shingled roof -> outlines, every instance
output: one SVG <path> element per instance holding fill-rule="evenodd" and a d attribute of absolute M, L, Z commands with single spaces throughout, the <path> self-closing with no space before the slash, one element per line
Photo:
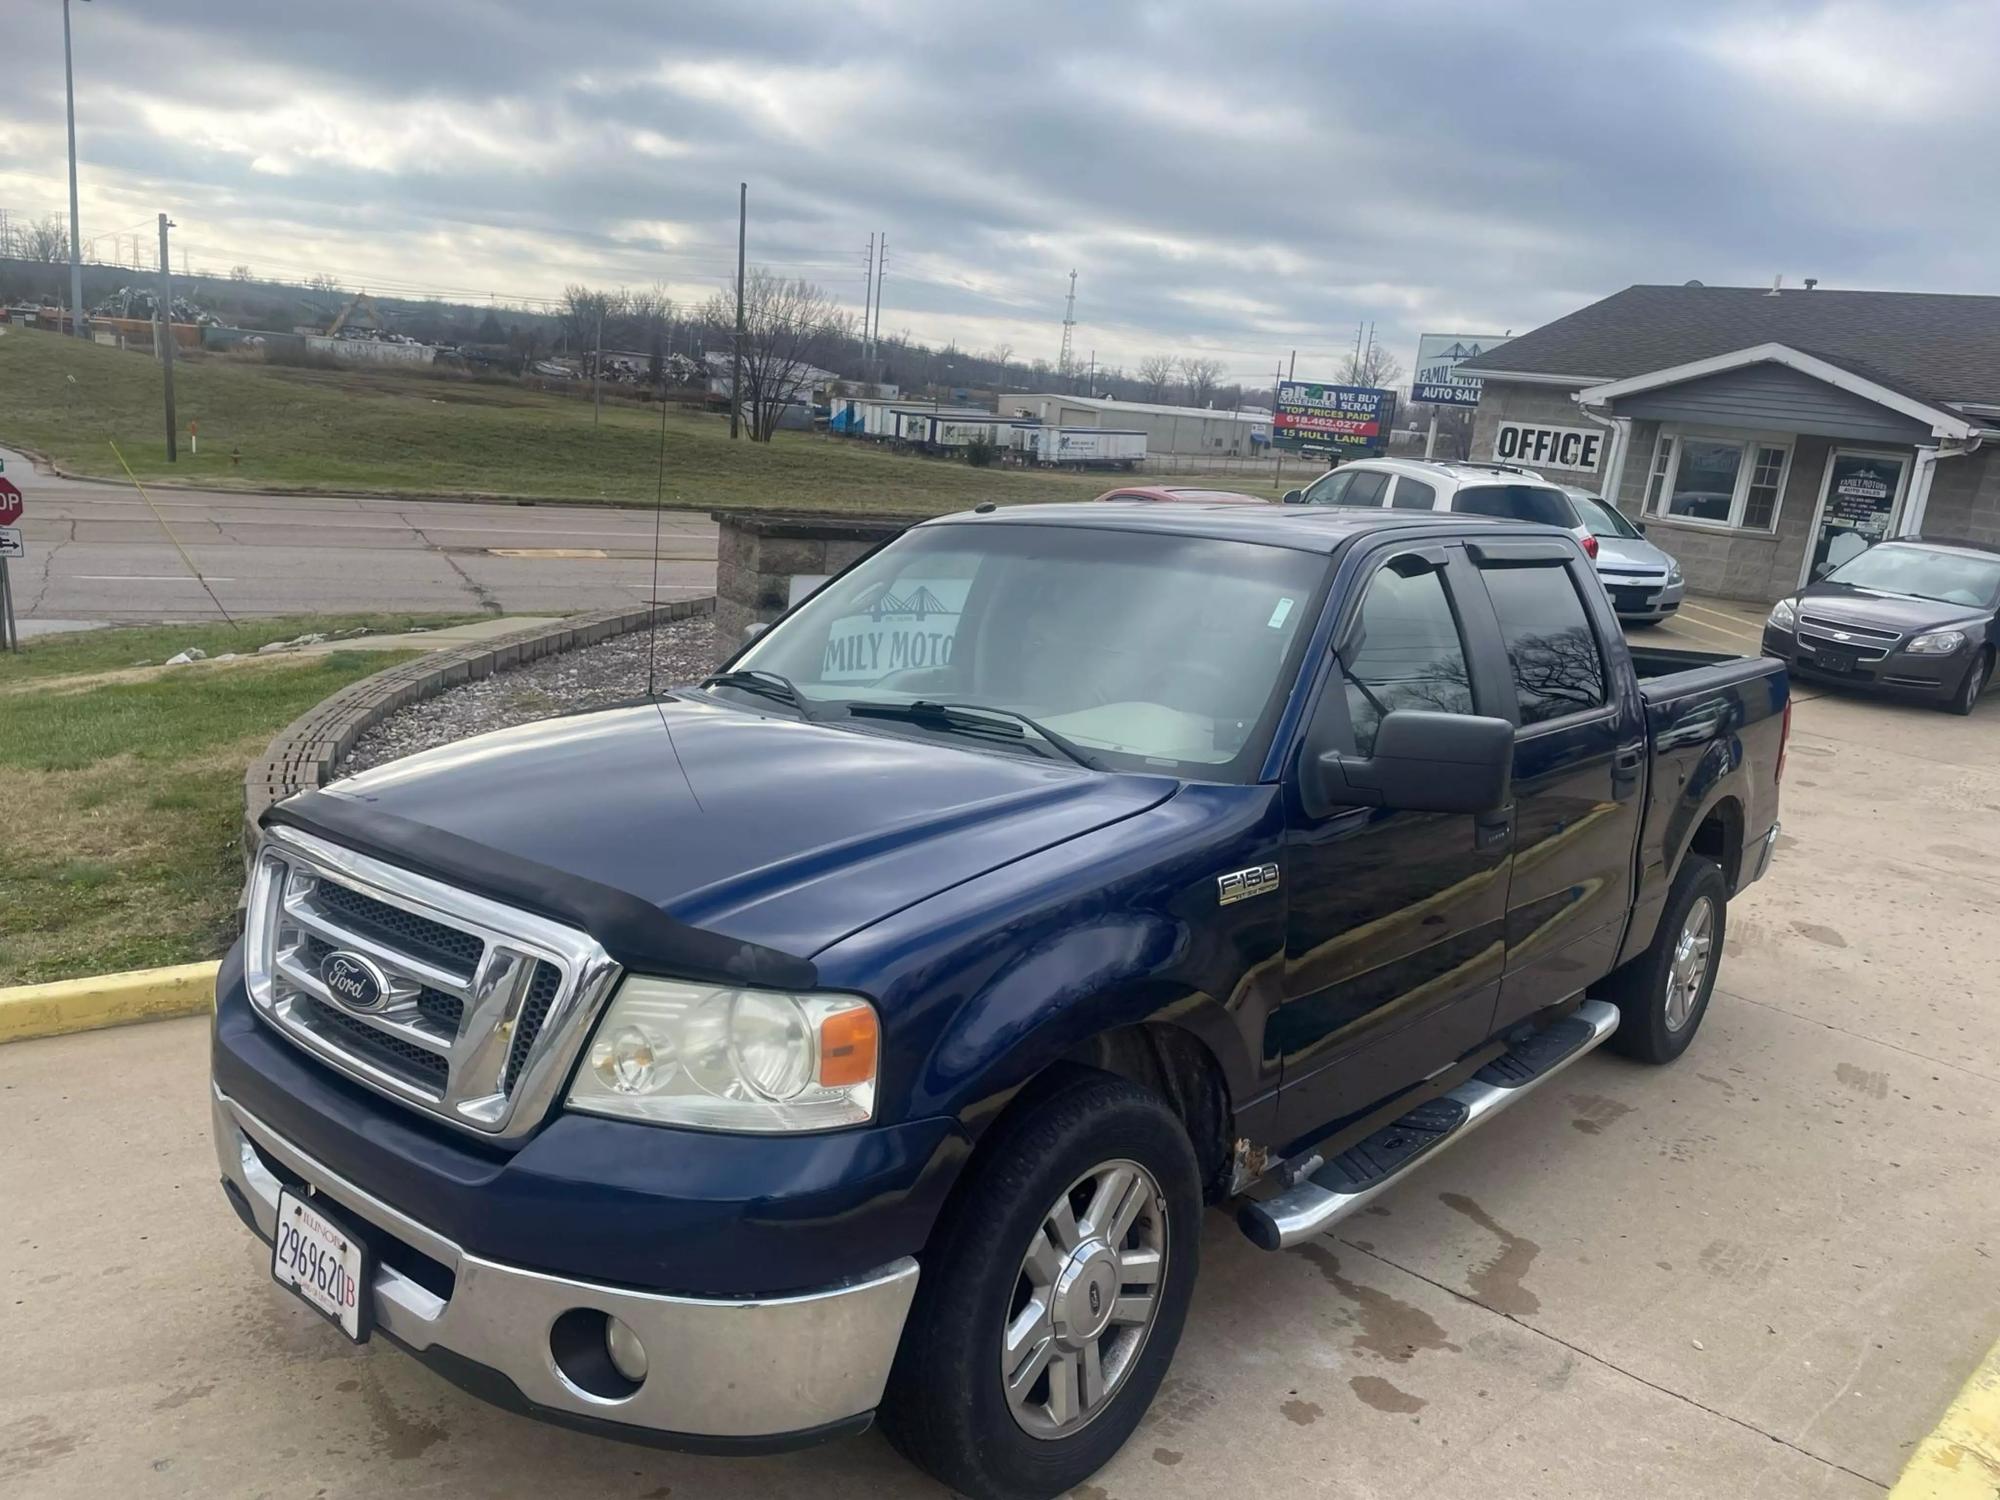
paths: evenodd
<path fill-rule="evenodd" d="M 1935 403 L 2000 402 L 2000 296 L 1796 289 L 1771 296 L 1768 288 L 1637 285 L 1511 340 L 1460 367 L 1468 373 L 1507 371 L 1613 381 L 1769 342 L 1784 344 L 1879 379 L 1882 383 Z"/>

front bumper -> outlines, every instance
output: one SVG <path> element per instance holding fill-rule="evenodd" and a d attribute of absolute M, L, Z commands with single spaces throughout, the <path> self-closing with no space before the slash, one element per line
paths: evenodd
<path fill-rule="evenodd" d="M 528 1414 L 629 1440 L 708 1451 L 775 1451 L 866 1427 L 882 1394 L 917 1282 L 917 1262 L 906 1256 L 865 1276 L 819 1290 L 764 1298 L 708 1299 L 647 1292 L 545 1274 L 484 1259 L 343 1178 L 289 1142 L 216 1087 L 213 1091 L 214 1140 L 226 1192 L 242 1218 L 267 1242 L 274 1234 L 279 1189 L 307 1187 L 330 1203 L 375 1250 L 370 1295 L 375 1328 L 474 1394 Z M 637 1333 L 648 1354 L 648 1374 L 630 1394 L 610 1398 L 585 1389 L 558 1363 L 556 1321 L 574 1309 L 618 1317 Z"/>
<path fill-rule="evenodd" d="M 1624 620 L 1653 621 L 1664 619 L 1677 611 L 1685 595 L 1685 579 L 1668 582 L 1664 574 L 1651 578 L 1600 574 L 1600 578 L 1612 600 L 1615 613 Z"/>
<path fill-rule="evenodd" d="M 1948 655 L 1916 654 L 1893 648 L 1872 659 L 1856 659 L 1852 665 L 1828 666 L 1808 638 L 1766 623 L 1762 640 L 1762 654 L 1783 660 L 1792 672 L 1826 682 L 1926 700 L 1943 700 L 1955 695 L 1977 657 L 1975 648 L 1967 647 Z"/>

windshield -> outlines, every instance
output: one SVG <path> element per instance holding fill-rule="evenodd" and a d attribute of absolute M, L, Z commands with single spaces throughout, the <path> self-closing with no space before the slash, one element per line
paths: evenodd
<path fill-rule="evenodd" d="M 1610 535 L 1630 539 L 1639 537 L 1638 531 L 1622 514 L 1596 496 L 1571 491 L 1568 498 L 1585 526 L 1598 536 Z"/>
<path fill-rule="evenodd" d="M 2000 596 L 2000 557 L 1984 557 L 1899 544 L 1882 544 L 1863 552 L 1825 576 L 1827 581 L 1880 592 L 1976 607 L 1992 607 Z"/>
<path fill-rule="evenodd" d="M 817 717 L 838 722 L 848 704 L 972 703 L 1028 716 L 1116 769 L 1165 769 L 1208 780 L 1252 780 L 1316 610 L 1328 558 L 1282 547 L 1119 529 L 976 522 L 915 528 L 826 587 L 759 639 L 733 665 L 789 678 Z M 938 722 L 868 719 L 870 730 L 929 735 L 948 733 Z M 1047 749 L 1030 732 L 1021 743 L 1028 754 Z"/>
<path fill-rule="evenodd" d="M 1461 488 L 1453 499 L 1452 509 L 1457 512 L 1546 524 L 1571 529 L 1579 524 L 1566 495 L 1554 488 L 1524 484 L 1499 483 L 1473 485 Z"/>

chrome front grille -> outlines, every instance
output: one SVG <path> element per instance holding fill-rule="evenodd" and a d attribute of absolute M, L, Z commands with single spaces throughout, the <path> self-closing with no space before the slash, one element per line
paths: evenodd
<path fill-rule="evenodd" d="M 358 1082 L 469 1130 L 508 1140 L 538 1124 L 560 1088 L 619 969 L 595 940 L 575 928 L 481 897 L 282 826 L 261 845 L 253 869 L 246 919 L 246 986 L 259 1013 L 291 1041 Z M 369 975 L 366 1001 L 334 993 L 325 976 L 340 954 L 359 960 Z"/>
<path fill-rule="evenodd" d="M 1798 618 L 1797 634 L 1811 642 L 1821 642 L 1854 652 L 1858 661 L 1882 660 L 1902 639 L 1902 634 L 1896 631 L 1858 625 L 1801 612 Z"/>

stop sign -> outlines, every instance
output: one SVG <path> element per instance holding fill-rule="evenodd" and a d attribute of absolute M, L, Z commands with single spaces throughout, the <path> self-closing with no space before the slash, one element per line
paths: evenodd
<path fill-rule="evenodd" d="M 19 520 L 23 511 L 23 497 L 18 488 L 9 480 L 0 476 L 0 526 L 11 526 Z"/>

